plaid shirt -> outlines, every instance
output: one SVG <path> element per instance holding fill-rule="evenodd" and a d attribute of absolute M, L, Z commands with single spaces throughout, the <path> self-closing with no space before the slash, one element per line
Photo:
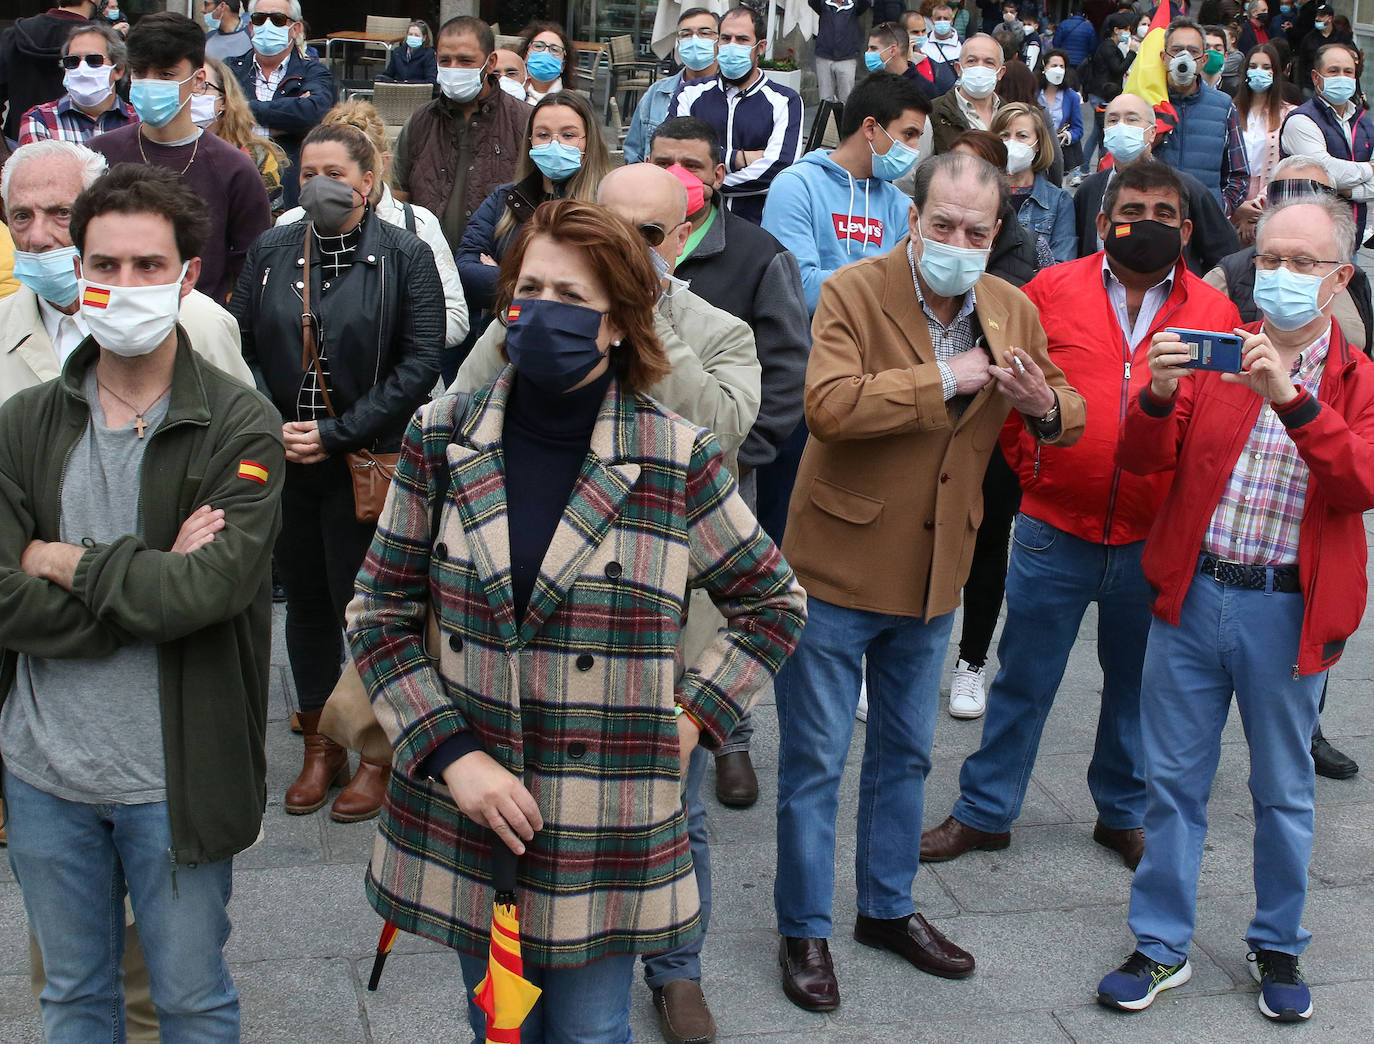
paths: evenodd
<path fill-rule="evenodd" d="M 1226 124 L 1226 144 L 1221 171 L 1221 191 L 1225 206 L 1225 212 L 1229 217 L 1244 202 L 1248 193 L 1251 172 L 1246 149 L 1236 109 L 1232 106 Z"/>
<path fill-rule="evenodd" d="M 1283 424 L 1270 404 L 1263 406 L 1207 528 L 1202 549 L 1224 560 L 1259 565 L 1284 565 L 1297 563 L 1299 555 L 1299 529 L 1305 507 L 1309 470 Z M 1291 376 L 1295 385 L 1317 397 L 1330 343 L 1330 326 L 1325 333 L 1300 354 Z"/>
<path fill-rule="evenodd" d="M 56 139 L 78 144 L 85 144 L 94 137 L 138 121 L 135 111 L 126 101 L 116 98 L 114 107 L 92 118 L 74 105 L 69 94 L 55 101 L 33 107 L 22 117 L 19 140 L 20 146 L 39 140 Z"/>
<path fill-rule="evenodd" d="M 933 313 L 926 302 L 917 273 L 917 265 L 912 242 L 909 238 L 906 252 L 916 294 L 928 323 L 929 331 L 942 381 L 942 393 L 948 403 L 957 396 L 957 380 L 948 361 L 955 355 L 972 349 L 976 343 L 972 317 L 976 306 L 976 292 L 972 287 L 966 292 L 963 302 L 952 323 L 946 326 Z"/>

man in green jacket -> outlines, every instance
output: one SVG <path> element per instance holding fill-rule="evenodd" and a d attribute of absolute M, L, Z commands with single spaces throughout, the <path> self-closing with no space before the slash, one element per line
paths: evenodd
<path fill-rule="evenodd" d="M 198 359 L 176 321 L 180 302 L 195 284 L 206 223 L 201 202 L 167 171 L 125 164 L 78 196 L 70 217 L 82 313 L 91 331 L 54 381 L 20 392 L 0 408 L 0 732 L 11 858 L 49 978 L 41 1000 L 49 1039 L 122 1039 L 122 1001 L 117 976 L 125 891 L 134 903 L 162 1032 L 172 1039 L 238 1041 L 239 1001 L 221 951 L 228 936 L 232 856 L 255 842 L 265 804 L 265 733 L 270 645 L 270 552 L 278 526 L 283 459 L 279 419 L 267 399 Z"/>

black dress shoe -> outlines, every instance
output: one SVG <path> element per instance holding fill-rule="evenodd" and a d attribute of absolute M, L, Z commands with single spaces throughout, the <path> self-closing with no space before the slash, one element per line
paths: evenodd
<path fill-rule="evenodd" d="M 731 808 L 746 808 L 752 806 L 758 799 L 758 781 L 747 749 L 719 755 L 715 759 L 716 781 L 716 796 L 721 803 Z"/>
<path fill-rule="evenodd" d="M 1107 827 L 1099 820 L 1095 825 L 1092 837 L 1095 842 L 1117 853 L 1128 868 L 1134 871 L 1143 856 L 1145 845 L 1144 831 L 1140 828 L 1126 829 L 1115 829 Z"/>
<path fill-rule="evenodd" d="M 914 913 L 907 918 L 879 919 L 858 915 L 853 932 L 854 939 L 864 945 L 888 950 L 904 958 L 920 970 L 943 978 L 958 979 L 970 976 L 975 969 L 975 960 L 971 954 L 951 942 L 919 913 Z"/>
<path fill-rule="evenodd" d="M 1319 729 L 1312 739 L 1311 752 L 1316 773 L 1324 777 L 1334 779 L 1347 779 L 1356 775 L 1359 769 L 1358 764 L 1351 758 L 1331 745 L 1324 737 Z"/>
<path fill-rule="evenodd" d="M 807 1011 L 824 1012 L 835 1010 L 840 1002 L 838 986 L 826 938 L 797 938 L 783 936 L 780 942 L 779 957 L 784 993 L 793 1003 Z"/>

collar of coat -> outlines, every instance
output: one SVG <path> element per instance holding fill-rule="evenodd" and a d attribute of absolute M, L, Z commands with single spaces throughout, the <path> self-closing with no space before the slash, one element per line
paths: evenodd
<path fill-rule="evenodd" d="M 209 397 L 205 389 L 202 376 L 195 362 L 189 338 L 179 323 L 176 327 L 177 340 L 176 354 L 167 412 L 159 430 L 181 422 L 208 426 L 212 418 Z M 87 370 L 97 363 L 100 349 L 94 336 L 87 336 L 72 352 L 63 367 L 61 379 L 64 391 L 85 407 L 87 402 L 83 384 Z"/>

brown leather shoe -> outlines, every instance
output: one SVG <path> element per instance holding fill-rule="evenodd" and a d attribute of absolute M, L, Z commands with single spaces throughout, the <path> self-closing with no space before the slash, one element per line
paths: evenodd
<path fill-rule="evenodd" d="M 758 799 L 758 781 L 747 749 L 717 756 L 715 760 L 717 798 L 724 805 L 734 808 L 746 808 L 752 806 Z"/>
<path fill-rule="evenodd" d="M 822 1012 L 835 1010 L 840 1002 L 838 986 L 826 938 L 797 938 L 783 936 L 780 942 L 779 955 L 784 993 L 793 1003 L 807 1011 Z"/>
<path fill-rule="evenodd" d="M 993 851 L 1008 848 L 1010 840 L 1010 832 L 990 833 L 978 830 L 963 823 L 951 815 L 939 826 L 922 834 L 920 850 L 920 862 L 938 862 L 952 860 L 970 851 L 979 850 Z"/>
<path fill-rule="evenodd" d="M 350 777 L 348 754 L 345 749 L 319 732 L 318 727 L 321 710 L 300 712 L 304 736 L 304 760 L 301 772 L 285 794 L 285 812 L 295 815 L 311 813 L 324 806 L 330 786 L 348 784 Z"/>
<path fill-rule="evenodd" d="M 358 822 L 377 817 L 383 801 L 391 770 L 391 764 L 363 757 L 353 778 L 334 800 L 330 815 L 334 821 L 346 823 Z"/>
<path fill-rule="evenodd" d="M 886 949 L 899 955 L 921 970 L 936 976 L 953 979 L 965 978 L 973 973 L 975 965 L 973 956 L 950 941 L 918 913 L 913 913 L 910 917 L 886 920 L 858 915 L 853 934 L 854 940 L 871 947 Z"/>
<path fill-rule="evenodd" d="M 1145 838 L 1143 828 L 1123 829 L 1109 829 L 1099 820 L 1095 825 L 1092 837 L 1095 842 L 1118 853 L 1127 867 L 1134 871 L 1143 857 Z"/>
<path fill-rule="evenodd" d="M 667 1044 L 708 1044 L 716 1039 L 716 1025 L 698 982 L 690 979 L 679 979 L 668 982 L 664 987 L 652 989 L 653 1001 L 662 1034 Z"/>

